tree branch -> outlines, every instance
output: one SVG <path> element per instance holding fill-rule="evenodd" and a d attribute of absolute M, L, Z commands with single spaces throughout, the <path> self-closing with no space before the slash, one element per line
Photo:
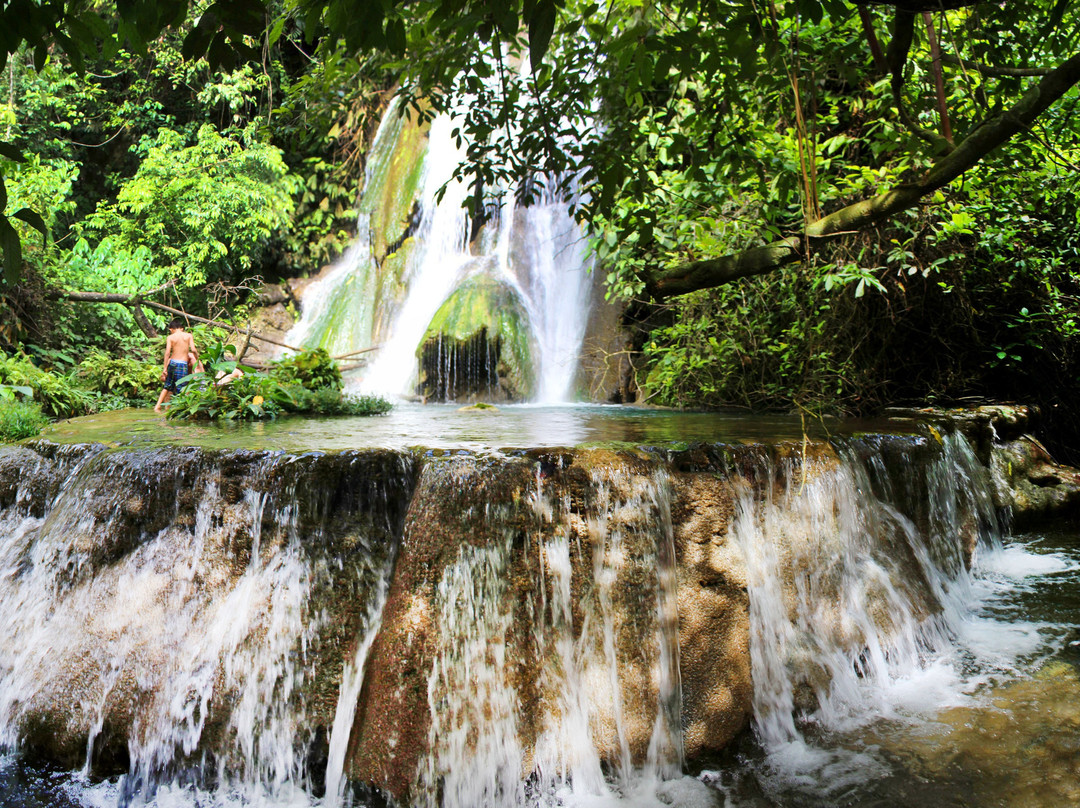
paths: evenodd
<path fill-rule="evenodd" d="M 867 42 L 874 60 L 876 68 L 882 73 L 889 73 L 888 63 L 878 41 L 873 25 L 873 19 L 868 9 L 862 5 L 858 5 L 857 9 Z"/>
<path fill-rule="evenodd" d="M 46 297 L 50 299 L 61 299 L 79 302 L 120 304 L 131 308 L 138 323 L 137 309 L 141 315 L 141 306 L 149 306 L 185 318 L 245 335 L 257 340 L 298 352 L 302 349 L 262 335 L 249 329 L 241 328 L 235 325 L 194 315 L 154 301 L 144 299 L 144 296 L 160 290 L 160 288 L 149 292 L 144 292 L 133 295 L 89 292 L 72 292 L 60 290 L 54 290 L 47 293 Z"/>
<path fill-rule="evenodd" d="M 942 62 L 955 66 L 972 68 L 984 76 L 997 77 L 1039 77 L 1049 75 L 1054 68 L 1033 67 L 1029 68 L 1011 67 L 999 67 L 968 61 L 961 62 L 960 58 L 953 54 L 943 52 L 940 57 Z"/>
<path fill-rule="evenodd" d="M 808 226 L 803 237 L 793 237 L 731 255 L 695 262 L 663 272 L 650 273 L 645 280 L 648 291 L 657 300 L 723 284 L 742 277 L 766 273 L 801 260 L 811 239 L 836 237 L 845 232 L 862 229 L 914 206 L 925 196 L 946 186 L 997 148 L 1027 128 L 1056 101 L 1080 80 L 1080 53 L 1070 58 L 1033 86 L 1010 108 L 980 124 L 950 153 L 939 158 L 927 173 L 915 182 L 903 184 L 877 196 L 854 203 L 830 214 Z"/>
<path fill-rule="evenodd" d="M 898 8 L 895 16 L 893 37 L 889 45 L 888 60 L 891 77 L 891 87 L 899 118 L 906 128 L 919 138 L 930 144 L 937 153 L 947 153 L 951 148 L 949 141 L 936 133 L 919 125 L 909 113 L 903 100 L 904 70 L 914 35 L 915 17 L 913 13 Z"/>
<path fill-rule="evenodd" d="M 923 17 L 927 30 L 927 36 L 931 51 L 933 69 L 939 113 L 943 136 L 950 144 L 954 141 L 948 111 L 942 67 L 942 54 L 936 33 L 932 14 L 928 11 L 923 13 Z"/>

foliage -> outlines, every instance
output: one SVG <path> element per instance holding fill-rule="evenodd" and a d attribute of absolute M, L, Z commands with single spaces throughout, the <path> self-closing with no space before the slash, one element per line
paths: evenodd
<path fill-rule="evenodd" d="M 25 356 L 8 356 L 0 355 L 0 384 L 26 387 L 32 390 L 34 399 L 48 415 L 63 418 L 86 414 L 93 409 L 94 400 L 92 395 L 79 387 L 73 373 L 63 374 L 52 373 L 37 366 Z"/>
<path fill-rule="evenodd" d="M 0 441 L 13 441 L 36 436 L 47 423 L 47 419 L 42 413 L 40 405 L 33 403 L 9 400 L 5 399 L 0 394 Z"/>
<path fill-rule="evenodd" d="M 850 317 L 854 302 L 826 292 L 822 282 L 810 280 L 792 270 L 784 270 L 765 279 L 740 282 L 688 296 L 674 308 L 675 322 L 653 330 L 643 349 L 646 365 L 640 381 L 643 394 L 652 402 L 681 407 L 736 406 L 757 409 L 856 409 L 857 399 L 871 392 L 874 379 L 856 360 L 856 342 L 838 331 L 837 324 Z"/>
<path fill-rule="evenodd" d="M 201 420 L 268 420 L 284 413 L 323 415 L 373 415 L 388 412 L 392 405 L 379 397 L 343 396 L 340 371 L 323 349 L 304 352 L 275 363 L 267 374 L 245 370 L 234 360 L 236 348 L 217 339 L 208 344 L 203 351 L 206 372 L 192 374 L 179 393 L 171 399 L 168 417 Z M 227 380 L 239 368 L 242 375 Z"/>
<path fill-rule="evenodd" d="M 1080 283 L 1073 269 L 1080 258 L 1080 188 L 1067 180 L 1080 154 L 1076 141 L 1052 153 L 1044 146 L 1006 149 L 970 175 L 962 190 L 941 196 L 939 207 L 900 217 L 887 229 L 833 245 L 815 255 L 810 272 L 789 270 L 685 297 L 665 309 L 666 320 L 645 340 L 641 386 L 652 402 L 680 406 L 748 406 L 758 409 L 808 408 L 862 413 L 890 403 L 935 401 L 944 405 L 986 396 L 1037 403 L 1054 429 L 1053 448 L 1063 456 L 1078 457 L 1080 426 L 1071 414 L 1080 389 Z"/>
<path fill-rule="evenodd" d="M 293 388 L 295 404 L 294 412 L 321 415 L 362 416 L 384 414 L 392 409 L 390 402 L 378 396 L 363 396 L 344 394 L 332 387 L 324 387 L 314 390 L 303 388 Z"/>
<path fill-rule="evenodd" d="M 226 384 L 215 384 L 213 372 L 193 373 L 185 383 L 181 391 L 171 399 L 167 416 L 172 419 L 183 418 L 195 420 L 264 420 L 276 418 L 287 405 L 294 401 L 289 389 L 264 374 L 247 373 Z"/>
<path fill-rule="evenodd" d="M 254 372 L 248 372 L 226 384 L 214 384 L 210 373 L 194 373 L 179 394 L 171 399 L 167 417 L 173 419 L 183 418 L 195 420 L 271 420 L 285 413 L 320 415 L 370 415 L 383 414 L 391 409 L 390 403 L 379 397 L 343 395 L 338 389 L 328 386 L 312 390 L 297 384 L 283 384 L 271 376 Z"/>
<path fill-rule="evenodd" d="M 113 357 L 96 350 L 91 352 L 80 362 L 77 376 L 83 385 L 92 392 L 113 395 L 131 401 L 143 401 L 154 396 L 160 385 L 160 366 L 128 357 Z"/>
<path fill-rule="evenodd" d="M 96 233 L 113 248 L 132 254 L 146 245 L 165 275 L 189 286 L 220 280 L 234 281 L 259 264 L 274 233 L 288 226 L 297 181 L 289 175 L 279 149 L 251 139 L 250 131 L 241 138 L 224 137 L 209 124 L 200 127 L 194 143 L 188 146 L 181 134 L 163 128 L 145 147 L 145 154 L 135 175 L 122 186 L 114 203 L 103 203 L 85 222 L 86 229 Z"/>
<path fill-rule="evenodd" d="M 298 384 L 311 390 L 326 388 L 339 392 L 343 385 L 341 373 L 337 365 L 323 347 L 309 351 L 306 351 L 287 356 L 275 362 L 269 374 L 282 384 Z"/>

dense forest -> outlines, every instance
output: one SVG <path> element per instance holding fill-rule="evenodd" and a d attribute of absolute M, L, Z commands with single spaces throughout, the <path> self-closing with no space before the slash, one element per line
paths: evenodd
<path fill-rule="evenodd" d="M 487 194 L 514 180 L 523 199 L 552 192 L 571 198 L 596 250 L 609 298 L 623 304 L 632 333 L 637 400 L 660 405 L 862 413 L 893 404 L 955 404 L 988 399 L 1021 400 L 1041 407 L 1059 452 L 1080 460 L 1080 105 L 1080 10 L 1069 0 L 975 3 L 712 0 L 661 3 L 452 0 L 354 5 L 343 0 L 44 3 L 4 0 L 1 10 L 0 233 L 6 267 L 0 287 L 0 410 L 23 420 L 35 405 L 54 418 L 128 404 L 152 394 L 164 312 L 139 305 L 140 296 L 219 321 L 247 323 L 261 283 L 315 273 L 351 241 L 367 146 L 389 98 L 400 94 L 410 115 L 426 118 L 469 101 L 460 129 L 469 144 L 470 214 L 482 217 Z M 126 295 L 128 306 L 73 299 L 75 292 Z"/>

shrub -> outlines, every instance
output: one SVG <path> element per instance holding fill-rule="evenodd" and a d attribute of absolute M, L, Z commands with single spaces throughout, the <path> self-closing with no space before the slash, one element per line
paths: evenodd
<path fill-rule="evenodd" d="M 314 350 L 301 352 L 284 358 L 275 362 L 270 371 L 271 376 L 284 384 L 299 384 L 310 390 L 318 390 L 324 388 L 330 388 L 336 391 L 341 391 L 343 384 L 341 373 L 336 363 L 331 358 L 325 349 L 319 348 Z"/>
<path fill-rule="evenodd" d="M 169 418 L 186 418 L 200 420 L 270 420 L 283 413 L 361 416 L 383 414 L 393 408 L 390 403 L 380 397 L 342 395 L 340 391 L 330 387 L 311 390 L 297 384 L 283 384 L 267 374 L 248 373 L 225 385 L 212 384 L 210 373 L 198 373 L 192 375 L 180 393 L 173 397 L 168 413 Z"/>
<path fill-rule="evenodd" d="M 8 385 L 23 386 L 32 389 L 34 400 L 38 402 L 45 413 L 52 416 L 63 418 L 86 414 L 94 410 L 94 395 L 80 388 L 74 374 L 62 374 L 48 371 L 36 366 L 25 356 L 0 356 L 0 383 Z"/>
<path fill-rule="evenodd" d="M 0 399 L 0 441 L 11 441 L 36 436 L 48 421 L 42 412 L 40 405 L 34 403 Z"/>
<path fill-rule="evenodd" d="M 266 420 L 275 418 L 287 405 L 295 405 L 293 395 L 288 387 L 263 374 L 248 373 L 227 384 L 219 385 L 214 383 L 212 373 L 196 373 L 191 375 L 180 392 L 172 398 L 168 413 L 169 418 L 187 418 L 197 420 Z"/>
<path fill-rule="evenodd" d="M 327 387 L 312 391 L 302 387 L 293 389 L 293 396 L 297 406 L 291 411 L 316 415 L 335 415 L 362 416 L 383 414 L 392 409 L 392 404 L 381 397 L 373 396 L 344 395 L 337 390 Z"/>
<path fill-rule="evenodd" d="M 160 388 L 160 367 L 156 364 L 149 363 L 126 357 L 113 357 L 99 351 L 92 351 L 79 365 L 77 376 L 89 390 L 107 396 L 139 401 L 154 397 Z M 115 409 L 106 405 L 105 409 Z"/>

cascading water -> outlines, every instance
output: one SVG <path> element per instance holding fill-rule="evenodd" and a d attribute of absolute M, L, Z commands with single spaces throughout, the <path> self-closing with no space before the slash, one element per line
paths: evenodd
<path fill-rule="evenodd" d="M 444 400 L 505 397 L 555 403 L 571 399 L 591 301 L 591 256 L 580 228 L 572 221 L 567 204 L 548 195 L 529 207 L 519 207 L 512 192 L 504 193 L 500 204 L 475 240 L 463 203 L 470 190 L 451 175 L 464 158 L 464 147 L 454 135 L 457 119 L 445 114 L 434 118 L 426 135 L 417 130 L 403 138 L 400 110 L 392 103 L 370 152 L 368 176 L 361 200 L 357 242 L 329 275 L 305 293 L 302 318 L 285 340 L 294 344 L 327 347 L 340 354 L 380 345 L 355 383 L 362 391 L 396 396 L 416 393 L 419 370 L 428 376 L 420 391 Z M 377 279 L 390 271 L 372 244 L 395 237 L 374 232 L 369 211 L 387 205 L 388 198 L 399 212 L 408 212 L 409 221 L 381 221 L 380 226 L 400 230 L 395 280 Z M 384 167 L 410 158 L 419 161 L 419 180 L 394 187 Z M 481 278 L 500 293 L 482 298 L 467 292 Z M 448 325 L 435 316 L 449 305 L 454 321 Z M 417 153 L 417 139 L 425 145 L 422 160 Z"/>
<path fill-rule="evenodd" d="M 1068 636 L 1061 618 L 1000 618 L 1028 575 L 1060 590 L 1060 603 L 1080 603 L 1080 553 L 1036 555 L 1000 541 L 988 472 L 961 436 L 869 436 L 803 444 L 699 445 L 662 450 L 542 449 L 501 453 L 376 450 L 292 455 L 271 452 L 30 446 L 0 448 L 0 745 L 20 755 L 0 757 L 0 793 L 30 805 L 366 806 L 380 804 L 365 788 L 381 789 L 406 806 L 462 806 L 736 806 L 945 803 L 913 786 L 938 753 L 928 738 L 947 730 L 955 768 L 990 754 L 967 737 L 1001 711 L 984 704 L 1006 698 L 1038 730 L 1016 747 L 1039 771 L 1068 772 L 1069 694 L 1080 694 L 1080 678 L 1051 657 Z M 947 770 L 935 776 L 966 799 L 985 780 L 976 805 L 1058 805 L 1080 792 L 1060 777 L 1037 776 L 1012 798 L 991 773 L 951 778 Z M 32 766 L 35 753 L 70 767 L 70 776 L 45 778 L 40 802 L 6 772 Z M 735 743 L 740 763 L 693 778 L 682 773 L 715 760 Z M 1039 712 L 1045 691 L 1066 694 L 1054 713 Z M 896 799 L 881 798 L 881 787 L 904 782 Z"/>
<path fill-rule="evenodd" d="M 978 542 L 985 547 L 1001 547 L 994 513 L 986 496 L 989 475 L 973 480 L 967 475 L 974 457 L 961 437 L 948 436 L 939 459 L 925 469 L 926 480 L 904 480 L 902 488 L 915 484 L 930 495 L 925 533 L 897 508 L 897 501 L 867 494 L 874 490 L 895 495 L 894 485 L 876 455 L 868 465 L 851 455 L 843 465 L 812 463 L 798 471 L 786 468 L 779 493 L 759 498 L 746 491 L 739 498 L 732 531 L 747 560 L 750 601 L 751 651 L 755 683 L 754 710 L 758 731 L 767 748 L 777 750 L 802 739 L 795 722 L 800 712 L 811 713 L 815 722 L 832 730 L 894 714 L 898 707 L 892 685 L 918 674 L 928 658 L 940 657 L 951 649 L 969 599 L 962 538 L 981 516 L 987 529 Z M 956 507 L 965 490 L 981 493 L 969 498 L 976 509 Z M 945 483 L 944 477 L 960 475 L 968 487 Z M 799 688 L 805 689 L 802 711 L 797 706 Z M 805 708 L 810 692 L 813 711 Z"/>

